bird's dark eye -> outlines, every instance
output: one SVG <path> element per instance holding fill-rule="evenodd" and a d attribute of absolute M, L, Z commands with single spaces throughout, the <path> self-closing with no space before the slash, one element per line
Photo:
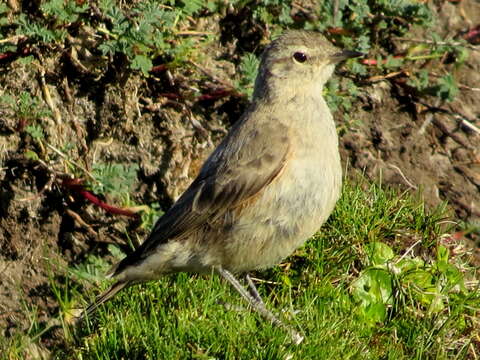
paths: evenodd
<path fill-rule="evenodd" d="M 307 55 L 305 53 L 301 52 L 295 52 L 293 55 L 293 57 L 296 61 L 300 63 L 304 63 L 307 59 Z"/>

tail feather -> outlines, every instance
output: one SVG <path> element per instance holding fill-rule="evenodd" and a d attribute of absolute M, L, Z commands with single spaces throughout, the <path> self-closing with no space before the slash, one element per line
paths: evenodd
<path fill-rule="evenodd" d="M 127 286 L 130 285 L 130 281 L 118 281 L 112 285 L 109 289 L 97 297 L 95 301 L 91 304 L 82 312 L 78 318 L 79 321 L 90 315 L 102 304 L 108 301 L 120 291 Z"/>

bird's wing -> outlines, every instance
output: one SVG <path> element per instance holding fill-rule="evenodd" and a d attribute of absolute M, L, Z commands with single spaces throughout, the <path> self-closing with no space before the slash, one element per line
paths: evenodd
<path fill-rule="evenodd" d="M 198 176 L 176 203 L 158 220 L 146 241 L 133 253 L 124 259 L 109 272 L 113 275 L 118 274 L 128 266 L 142 261 L 160 245 L 171 239 L 185 238 L 199 227 L 211 221 L 231 209 L 241 204 L 262 191 L 283 169 L 288 159 L 290 146 L 287 134 L 287 127 L 277 122 L 270 121 L 260 129 L 243 130 L 240 126 L 236 126 L 207 160 Z"/>

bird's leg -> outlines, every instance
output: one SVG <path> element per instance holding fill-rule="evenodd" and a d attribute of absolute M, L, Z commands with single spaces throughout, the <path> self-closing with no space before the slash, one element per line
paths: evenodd
<path fill-rule="evenodd" d="M 258 294 L 257 290 L 258 299 L 256 296 L 252 296 L 239 282 L 230 272 L 220 267 L 216 267 L 216 271 L 231 284 L 248 303 L 255 310 L 265 319 L 269 321 L 273 324 L 283 329 L 288 332 L 291 337 L 294 344 L 298 345 L 303 341 L 303 337 L 297 332 L 293 329 L 288 326 L 281 321 L 272 313 L 268 310 Z"/>
<path fill-rule="evenodd" d="M 263 304 L 265 304 L 264 303 L 254 283 L 248 274 L 245 277 L 247 281 L 248 286 L 250 291 L 250 293 L 255 300 Z"/>

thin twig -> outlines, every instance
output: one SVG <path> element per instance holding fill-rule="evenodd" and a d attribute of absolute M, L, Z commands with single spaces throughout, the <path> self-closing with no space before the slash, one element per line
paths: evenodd
<path fill-rule="evenodd" d="M 420 243 L 421 243 L 421 239 L 417 241 L 407 249 L 403 255 L 394 263 L 397 264 L 405 258 L 414 248 L 415 247 Z"/>
<path fill-rule="evenodd" d="M 475 148 L 469 144 L 465 142 L 465 140 L 461 138 L 458 134 L 453 133 L 444 123 L 435 117 L 432 117 L 432 123 L 446 135 L 450 137 L 453 140 L 464 147 L 470 150 L 474 150 Z"/>
<path fill-rule="evenodd" d="M 394 40 L 406 42 L 423 43 L 434 45 L 447 46 L 461 46 L 469 48 L 473 50 L 480 50 L 480 47 L 473 45 L 467 44 L 460 42 L 459 42 L 437 41 L 425 39 L 414 39 L 400 38 L 396 37 L 398 38 L 394 38 Z"/>
<path fill-rule="evenodd" d="M 50 144 L 46 142 L 45 141 L 45 145 L 71 164 L 85 172 L 86 175 L 92 179 L 96 181 L 97 181 L 95 178 L 87 169 L 70 159 L 62 152 Z"/>
<path fill-rule="evenodd" d="M 479 92 L 480 90 L 480 88 L 475 87 L 471 87 L 460 83 L 458 83 L 458 87 L 464 89 L 468 90 L 473 91 Z"/>
<path fill-rule="evenodd" d="M 464 118 L 465 117 L 459 114 L 454 114 L 454 117 L 460 120 L 462 124 L 469 128 L 475 132 L 479 134 L 480 134 L 480 129 Z"/>
<path fill-rule="evenodd" d="M 0 44 L 7 43 L 11 43 L 16 45 L 20 40 L 24 40 L 28 38 L 27 37 L 23 35 L 15 35 L 13 36 L 8 38 L 0 39 Z"/>
<path fill-rule="evenodd" d="M 395 77 L 406 74 L 406 72 L 402 70 L 402 71 L 393 72 L 385 75 L 380 75 L 369 77 L 367 80 L 366 78 L 366 82 L 370 82 L 372 83 L 381 81 Z"/>
<path fill-rule="evenodd" d="M 399 167 L 395 165 L 391 164 L 388 164 L 388 166 L 396 170 L 398 170 L 397 171 L 408 186 L 409 186 L 415 190 L 419 189 L 418 188 L 418 187 L 411 183 L 403 173 Z"/>
<path fill-rule="evenodd" d="M 85 228 L 89 234 L 90 234 L 94 236 L 98 236 L 98 233 L 94 230 L 93 230 L 92 226 L 85 222 L 81 217 L 81 216 L 72 210 L 70 209 L 66 209 L 66 213 L 71 217 L 73 218 L 75 222 L 79 224 L 80 226 Z"/>
<path fill-rule="evenodd" d="M 334 0 L 333 13 L 333 20 L 334 24 L 337 24 L 339 9 L 339 0 Z"/>
<path fill-rule="evenodd" d="M 431 123 L 433 119 L 434 115 L 434 113 L 433 112 L 429 112 L 425 117 L 425 119 L 418 132 L 418 135 L 422 135 L 425 133 L 426 129 Z M 441 103 L 441 99 L 439 98 L 437 98 L 435 102 L 434 107 L 439 107 Z"/>
<path fill-rule="evenodd" d="M 175 33 L 176 35 L 185 36 L 204 36 L 213 35 L 215 34 L 211 32 L 199 31 L 179 31 Z"/>
<path fill-rule="evenodd" d="M 260 278 L 250 277 L 250 279 L 254 281 L 254 282 L 267 284 L 276 285 L 282 285 L 280 284 L 282 283 L 273 281 L 261 279 Z"/>
<path fill-rule="evenodd" d="M 480 134 L 480 129 L 471 122 L 475 121 L 476 120 L 472 120 L 466 116 L 466 115 L 459 111 L 451 108 L 450 106 L 450 109 L 443 108 L 439 106 L 431 105 L 427 103 L 420 101 L 416 101 L 420 104 L 428 108 L 429 110 L 441 112 L 446 114 L 450 114 L 454 116 L 454 118 L 458 119 L 464 125 L 479 134 Z M 433 116 L 433 112 L 430 113 L 432 117 Z M 436 102 L 439 103 L 439 101 Z"/>
<path fill-rule="evenodd" d="M 43 93 L 45 102 L 46 102 L 53 114 L 55 120 L 58 125 L 61 124 L 62 121 L 60 112 L 56 106 L 55 106 L 53 101 L 49 90 L 47 85 L 45 81 L 45 71 L 43 67 L 39 66 L 40 72 L 39 76 L 41 88 Z"/>
<path fill-rule="evenodd" d="M 53 170 L 49 169 L 48 170 L 49 178 L 47 182 L 39 192 L 33 196 L 26 198 L 18 199 L 19 202 L 23 202 L 35 200 L 39 198 L 46 190 L 50 190 L 53 183 L 56 178 L 55 172 Z"/>
<path fill-rule="evenodd" d="M 235 87 L 231 84 L 227 82 L 220 79 L 214 75 L 208 70 L 204 68 L 200 65 L 195 62 L 190 60 L 189 63 L 190 63 L 202 72 L 213 80 L 221 84 L 235 92 L 235 94 L 239 95 L 238 94 L 235 89 Z"/>

